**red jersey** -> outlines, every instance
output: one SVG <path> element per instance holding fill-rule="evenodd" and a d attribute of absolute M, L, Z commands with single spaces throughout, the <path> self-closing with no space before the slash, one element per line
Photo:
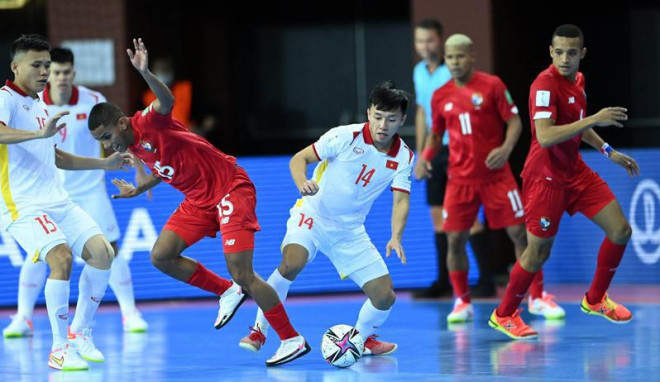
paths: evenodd
<path fill-rule="evenodd" d="M 465 184 L 477 184 L 493 181 L 511 172 L 508 161 L 502 168 L 492 170 L 487 168 L 485 162 L 491 150 L 502 145 L 504 141 L 505 123 L 519 112 L 505 85 L 499 77 L 482 72 L 476 71 L 470 81 L 463 87 L 458 86 L 452 80 L 434 92 L 432 103 L 433 132 L 442 135 L 447 128 L 449 135 L 449 160 L 448 175 L 449 179 Z"/>
<path fill-rule="evenodd" d="M 220 151 L 207 141 L 191 132 L 179 121 L 171 118 L 171 113 L 164 115 L 158 113 L 150 106 L 143 111 L 136 112 L 131 121 L 135 139 L 133 145 L 128 147 L 129 151 L 142 160 L 152 171 L 156 175 L 183 193 L 190 202 L 197 207 L 208 209 L 215 208 L 225 196 L 231 187 L 236 169 L 236 159 Z"/>
<path fill-rule="evenodd" d="M 536 136 L 535 119 L 554 119 L 557 126 L 569 124 L 585 118 L 586 112 L 586 94 L 584 90 L 585 79 L 582 73 L 578 72 L 574 83 L 562 76 L 557 70 L 554 65 L 550 65 L 547 69 L 540 73 L 531 86 L 529 98 L 529 105 L 532 133 L 531 146 L 521 176 L 525 178 L 538 178 L 550 181 L 557 185 L 564 186 L 570 184 L 586 165 L 582 159 L 579 150 L 582 134 L 548 148 L 541 148 Z"/>

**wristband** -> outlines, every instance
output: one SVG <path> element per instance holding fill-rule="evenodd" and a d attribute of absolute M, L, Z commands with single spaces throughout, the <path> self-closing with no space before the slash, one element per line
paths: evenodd
<path fill-rule="evenodd" d="M 601 148 L 600 150 L 603 155 L 608 158 L 609 158 L 611 154 L 614 150 L 613 149 L 608 143 L 604 143 Z"/>
<path fill-rule="evenodd" d="M 429 162 L 432 162 L 437 153 L 437 149 L 430 147 L 428 147 L 424 149 L 422 153 L 422 158 Z"/>

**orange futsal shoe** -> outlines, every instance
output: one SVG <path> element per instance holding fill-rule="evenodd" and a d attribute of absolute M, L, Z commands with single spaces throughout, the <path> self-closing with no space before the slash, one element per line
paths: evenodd
<path fill-rule="evenodd" d="M 534 339 L 538 337 L 538 333 L 525 323 L 520 316 L 522 309 L 516 310 L 511 316 L 499 317 L 495 309 L 491 315 L 489 320 L 489 324 L 492 328 L 501 332 L 513 339 L 519 340 L 520 339 Z"/>
<path fill-rule="evenodd" d="M 601 301 L 595 304 L 590 304 L 585 293 L 585 296 L 582 301 L 581 308 L 582 311 L 587 314 L 601 316 L 612 322 L 619 324 L 624 324 L 630 322 L 632 319 L 632 314 L 626 307 L 611 300 L 607 294 L 604 295 Z"/>
<path fill-rule="evenodd" d="M 364 344 L 364 348 L 363 353 L 364 356 L 372 356 L 387 355 L 392 353 L 398 348 L 397 344 L 376 340 L 377 335 L 370 335 L 366 340 Z"/>

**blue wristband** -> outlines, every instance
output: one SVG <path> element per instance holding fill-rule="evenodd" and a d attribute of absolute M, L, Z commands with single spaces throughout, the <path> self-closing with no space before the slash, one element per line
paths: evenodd
<path fill-rule="evenodd" d="M 614 150 L 613 149 L 608 143 L 604 143 L 601 148 L 600 150 L 603 155 L 608 158 L 609 158 L 611 154 Z"/>

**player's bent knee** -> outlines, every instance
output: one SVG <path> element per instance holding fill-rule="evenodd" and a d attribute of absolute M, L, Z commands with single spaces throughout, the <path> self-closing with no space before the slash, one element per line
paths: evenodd
<path fill-rule="evenodd" d="M 254 272 L 241 269 L 231 269 L 230 273 L 234 282 L 243 287 L 249 287 L 255 279 Z"/>
<path fill-rule="evenodd" d="M 396 296 L 393 290 L 390 290 L 370 300 L 372 304 L 376 309 L 383 310 L 387 310 L 391 308 L 394 304 L 396 300 Z"/>
<path fill-rule="evenodd" d="M 613 243 L 620 244 L 626 244 L 630 240 L 632 233 L 632 229 L 629 223 L 626 220 L 625 224 L 624 224 L 608 236 Z"/>
<path fill-rule="evenodd" d="M 158 250 L 154 248 L 151 253 L 151 262 L 155 267 L 163 272 L 167 273 L 168 270 L 172 268 L 173 262 L 173 257 L 170 253 Z"/>
<path fill-rule="evenodd" d="M 49 251 L 46 255 L 45 260 L 50 268 L 52 278 L 59 279 L 69 279 L 72 267 L 73 259 L 71 249 L 67 245 L 63 244 L 57 246 Z"/>
<path fill-rule="evenodd" d="M 110 268 L 115 256 L 115 252 L 111 245 L 105 237 L 106 236 L 98 235 L 89 239 L 85 244 L 83 251 L 83 259 L 89 264 L 100 269 L 108 269 Z"/>

